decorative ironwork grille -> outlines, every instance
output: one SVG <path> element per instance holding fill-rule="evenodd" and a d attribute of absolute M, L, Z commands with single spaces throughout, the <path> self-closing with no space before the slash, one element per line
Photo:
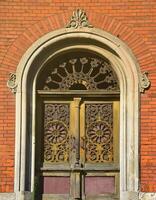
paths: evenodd
<path fill-rule="evenodd" d="M 59 57 L 48 63 L 42 73 L 42 78 L 38 80 L 42 80 L 43 81 L 38 84 L 41 86 L 37 89 L 46 90 L 56 90 L 54 89 L 61 90 L 95 90 L 100 89 L 98 90 L 113 91 L 119 91 L 119 85 L 117 77 L 115 73 L 112 68 L 111 63 L 106 59 L 105 59 L 93 54 L 93 53 L 76 52 L 70 55 L 66 54 L 59 58 Z M 45 71 L 47 67 L 48 71 Z"/>
<path fill-rule="evenodd" d="M 112 162 L 113 160 L 113 104 L 111 103 L 105 103 L 101 104 L 86 104 L 86 161 L 88 162 L 97 163 L 108 162 Z"/>
<path fill-rule="evenodd" d="M 68 104 L 59 104 L 53 103 L 55 104 L 49 103 L 51 104 L 45 104 L 44 115 L 45 115 L 44 120 L 44 162 L 52 163 L 55 162 L 68 162 L 69 158 L 69 120 L 70 122 L 69 116 L 70 116 L 69 112 L 70 112 Z"/>

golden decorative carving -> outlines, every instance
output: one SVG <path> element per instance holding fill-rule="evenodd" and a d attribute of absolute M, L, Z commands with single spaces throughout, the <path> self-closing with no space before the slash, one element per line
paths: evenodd
<path fill-rule="evenodd" d="M 105 162 L 109 162 L 113 161 L 113 133 L 112 129 L 113 123 L 112 104 L 87 104 L 86 107 L 86 157 L 86 161 L 89 162 L 100 163 Z"/>
<path fill-rule="evenodd" d="M 48 90 L 54 89 L 65 90 L 74 90 L 78 88 L 84 90 L 82 89 L 89 90 L 94 90 L 101 89 L 107 91 L 119 91 L 119 85 L 117 77 L 112 68 L 110 63 L 107 61 L 103 59 L 97 57 L 93 57 L 92 55 L 88 56 L 86 55 L 85 57 L 79 56 L 81 57 L 76 57 L 76 56 L 71 59 L 65 59 L 65 61 L 59 64 L 49 73 L 48 73 L 46 79 L 45 77 L 45 82 L 41 89 Z"/>
<path fill-rule="evenodd" d="M 46 104 L 45 107 L 45 115 L 44 134 L 44 162 L 67 162 L 69 158 L 69 135 L 68 131 L 69 123 L 69 107 L 66 103 L 65 105 L 61 104 Z"/>

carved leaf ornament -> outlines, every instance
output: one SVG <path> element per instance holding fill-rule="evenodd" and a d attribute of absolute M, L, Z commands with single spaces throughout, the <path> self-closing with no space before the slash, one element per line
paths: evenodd
<path fill-rule="evenodd" d="M 140 76 L 140 92 L 142 93 L 146 90 L 144 89 L 148 89 L 149 88 L 151 83 L 150 82 L 148 78 L 148 72 L 143 72 Z"/>
<path fill-rule="evenodd" d="M 74 29 L 85 27 L 91 28 L 94 27 L 90 24 L 89 23 L 88 18 L 85 12 L 86 11 L 80 10 L 82 9 L 78 9 L 74 12 L 73 13 L 73 14 L 69 23 L 66 27 L 67 28 L 76 28 Z"/>

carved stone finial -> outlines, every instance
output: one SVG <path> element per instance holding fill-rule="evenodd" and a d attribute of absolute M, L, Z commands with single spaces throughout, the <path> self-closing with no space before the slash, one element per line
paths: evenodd
<path fill-rule="evenodd" d="M 140 77 L 140 92 L 143 93 L 144 93 L 145 89 L 148 89 L 151 83 L 150 82 L 148 78 L 148 72 L 143 72 Z"/>
<path fill-rule="evenodd" d="M 7 80 L 7 85 L 15 95 L 16 92 L 17 85 L 16 78 L 16 74 L 14 73 L 10 73 L 10 77 L 8 81 Z"/>
<path fill-rule="evenodd" d="M 84 10 L 78 9 L 77 10 L 73 12 L 73 14 L 69 23 L 66 27 L 67 28 L 76 28 L 74 29 L 81 28 L 85 27 L 92 28 L 94 27 L 90 24 L 89 23 L 88 18 Z"/>

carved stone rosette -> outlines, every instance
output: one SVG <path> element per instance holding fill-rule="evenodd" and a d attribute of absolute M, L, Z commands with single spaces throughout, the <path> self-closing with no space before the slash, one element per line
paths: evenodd
<path fill-rule="evenodd" d="M 74 12 L 73 13 L 73 14 L 70 21 L 66 27 L 67 28 L 75 28 L 75 29 L 84 27 L 93 28 L 93 26 L 89 23 L 88 18 L 84 10 L 78 9 Z"/>
<path fill-rule="evenodd" d="M 16 78 L 16 74 L 14 73 L 10 73 L 10 77 L 8 81 L 7 80 L 7 85 L 15 95 L 16 92 L 17 85 Z"/>

